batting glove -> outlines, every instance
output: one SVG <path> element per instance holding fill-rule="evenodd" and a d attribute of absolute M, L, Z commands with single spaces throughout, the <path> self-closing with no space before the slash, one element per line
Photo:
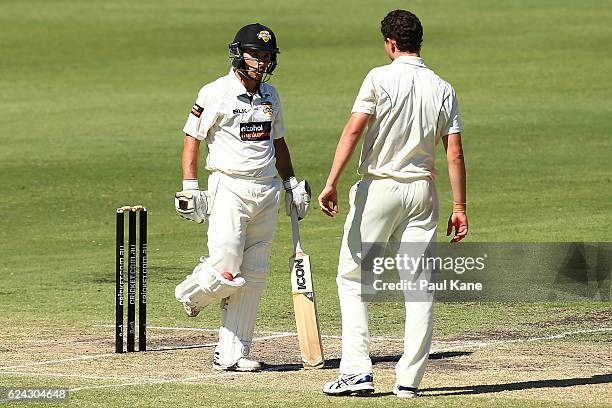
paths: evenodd
<path fill-rule="evenodd" d="M 292 205 L 296 208 L 299 220 L 304 218 L 309 208 L 311 197 L 311 190 L 308 182 L 304 180 L 298 183 L 297 179 L 293 176 L 283 181 L 283 183 L 285 190 L 285 194 L 286 214 L 290 217 Z"/>
<path fill-rule="evenodd" d="M 191 220 L 197 223 L 203 223 L 207 221 L 210 212 L 209 203 L 210 202 L 208 194 L 206 191 L 199 191 L 198 180 L 183 180 L 183 191 L 177 192 L 175 195 L 175 209 L 180 216 L 186 219 Z"/>

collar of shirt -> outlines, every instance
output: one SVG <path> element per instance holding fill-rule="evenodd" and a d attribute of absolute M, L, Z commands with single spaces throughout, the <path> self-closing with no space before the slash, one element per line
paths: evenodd
<path fill-rule="evenodd" d="M 426 67 L 422 58 L 421 57 L 411 56 L 400 56 L 395 59 L 392 63 L 404 63 L 414 65 L 420 67 Z"/>
<path fill-rule="evenodd" d="M 236 75 L 232 67 L 227 75 L 231 90 L 236 97 L 241 96 L 246 96 L 251 98 L 251 95 L 246 89 L 240 80 Z M 270 96 L 270 92 L 266 88 L 264 84 L 260 83 L 257 93 L 260 97 Z"/>

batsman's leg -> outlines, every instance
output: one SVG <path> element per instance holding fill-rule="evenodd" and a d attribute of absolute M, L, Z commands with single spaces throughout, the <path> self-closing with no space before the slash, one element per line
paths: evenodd
<path fill-rule="evenodd" d="M 226 299 L 222 306 L 222 325 L 220 329 L 219 342 L 215 349 L 214 368 L 220 370 L 254 371 L 260 369 L 259 363 L 246 359 L 249 354 L 260 300 L 266 286 L 269 267 L 269 258 L 270 244 L 273 239 L 278 219 L 279 183 L 274 182 L 271 186 L 260 186 L 262 200 L 256 207 L 256 214 L 249 221 L 245 238 L 245 249 L 240 268 L 240 276 L 244 278 L 246 282 L 243 288 L 235 294 Z"/>
<path fill-rule="evenodd" d="M 221 370 L 253 371 L 260 368 L 259 364 L 245 362 L 240 360 L 249 356 L 252 339 L 259 305 L 262 293 L 266 285 L 268 269 L 269 243 L 259 243 L 246 250 L 241 275 L 246 281 L 245 286 L 222 302 L 222 323 L 219 334 L 219 341 L 214 353 L 214 368 Z"/>
<path fill-rule="evenodd" d="M 239 272 L 244 244 L 244 232 L 246 228 L 246 217 L 239 211 L 242 206 L 242 202 L 228 184 L 231 180 L 214 173 L 209 178 L 210 195 L 214 198 L 208 223 L 208 247 L 210 256 L 198 264 L 191 275 L 187 276 L 185 280 L 178 285 L 175 290 L 175 297 L 182 303 L 187 314 L 191 317 L 197 316 L 202 308 L 217 300 L 210 297 L 205 283 L 211 280 L 206 277 L 202 278 L 199 274 L 218 275 L 228 271 L 235 277 Z M 210 273 L 210 267 L 219 274 Z M 218 282 L 226 283 L 232 285 L 219 278 Z M 200 286 L 204 286 L 204 291 L 200 290 Z"/>
<path fill-rule="evenodd" d="M 234 180 L 227 176 L 217 175 L 216 190 L 214 196 L 214 203 L 208 220 L 208 245 L 209 255 L 208 260 L 209 264 L 221 272 L 229 272 L 236 277 L 240 272 L 240 266 L 242 262 L 246 236 L 247 224 L 249 217 L 245 204 L 241 197 L 245 195 L 239 181 Z"/>

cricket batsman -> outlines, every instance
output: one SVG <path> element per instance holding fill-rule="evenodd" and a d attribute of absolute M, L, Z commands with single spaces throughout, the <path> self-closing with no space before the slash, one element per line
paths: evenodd
<path fill-rule="evenodd" d="M 366 75 L 353 106 L 351 116 L 341 135 L 326 185 L 319 197 L 319 203 L 323 212 L 332 217 L 338 214 L 337 183 L 364 130 L 365 134 L 358 171 L 362 178 L 349 191 L 350 208 L 346 220 L 339 258 L 337 281 L 342 318 L 342 353 L 339 378 L 324 385 L 323 391 L 329 395 L 347 395 L 374 392 L 372 364 L 369 354 L 368 305 L 360 296 L 363 281 L 372 281 L 362 274 L 371 273 L 362 268 L 362 243 L 417 243 L 426 247 L 435 239 L 438 220 L 438 198 L 434 181 L 435 148 L 441 138 L 445 148 L 454 203 L 448 222 L 447 236 L 454 230 L 453 242 L 458 242 L 468 234 L 468 223 L 466 212 L 466 178 L 461 139 L 462 127 L 454 88 L 426 66 L 420 55 L 423 31 L 420 20 L 408 10 L 394 10 L 380 22 L 385 51 L 392 62 L 388 65 L 374 68 Z M 396 380 L 393 391 L 398 397 L 409 398 L 415 397 L 424 372 L 431 344 L 433 317 L 433 295 L 415 302 L 404 291 L 406 317 L 403 355 L 396 366 Z"/>
<path fill-rule="evenodd" d="M 256 22 L 240 28 L 229 48 L 231 68 L 228 74 L 201 88 L 183 129 L 185 134 L 182 155 L 182 190 L 175 195 L 176 212 L 181 216 L 201 224 L 208 220 L 208 257 L 203 257 L 190 275 L 176 287 L 175 294 L 189 316 L 196 316 L 204 306 L 214 302 L 221 302 L 222 313 L 218 344 L 214 351 L 213 368 L 217 370 L 240 371 L 258 371 L 261 367 L 259 362 L 248 359 L 260 299 L 267 282 L 270 248 L 278 221 L 280 189 L 284 186 L 287 215 L 294 206 L 300 219 L 305 216 L 310 203 L 310 190 L 306 181 L 298 182 L 294 175 L 289 151 L 284 138 L 285 131 L 280 100 L 276 88 L 266 83 L 277 66 L 277 38 L 271 29 Z M 202 140 L 206 155 L 206 168 L 210 173 L 206 190 L 201 190 L 198 180 L 198 160 Z"/>

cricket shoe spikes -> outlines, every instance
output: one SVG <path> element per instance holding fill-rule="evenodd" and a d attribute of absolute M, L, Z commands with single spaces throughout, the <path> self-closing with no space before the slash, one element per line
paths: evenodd
<path fill-rule="evenodd" d="M 259 362 L 242 357 L 237 362 L 232 365 L 223 365 L 217 362 L 216 359 L 213 362 L 213 369 L 220 371 L 228 371 L 249 372 L 260 371 L 262 367 Z"/>
<path fill-rule="evenodd" d="M 372 373 L 362 373 L 360 374 L 342 374 L 334 381 L 329 382 L 324 385 L 323 392 L 328 395 L 338 396 L 359 395 L 369 394 L 374 392 L 373 379 Z"/>
<path fill-rule="evenodd" d="M 417 389 L 413 387 L 406 387 L 396 384 L 395 383 L 393 390 L 393 392 L 397 397 L 402 398 L 415 398 L 418 396 L 417 391 Z"/>

